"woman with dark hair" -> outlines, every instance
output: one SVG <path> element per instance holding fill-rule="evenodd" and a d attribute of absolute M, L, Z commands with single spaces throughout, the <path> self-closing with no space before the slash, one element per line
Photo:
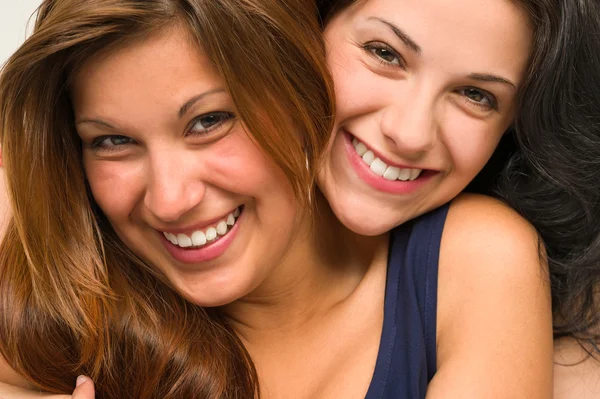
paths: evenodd
<path fill-rule="evenodd" d="M 556 397 L 583 397 L 583 391 L 600 393 L 597 382 L 600 368 L 594 358 L 598 356 L 600 311 L 596 292 L 600 282 L 600 77 L 600 3 L 594 0 L 519 0 L 502 2 L 521 12 L 533 34 L 523 76 L 514 77 L 514 69 L 521 61 L 507 50 L 496 62 L 487 56 L 489 48 L 527 43 L 527 36 L 515 37 L 493 20 L 491 3 L 447 2 L 445 9 L 439 1 L 322 0 L 319 4 L 338 101 L 338 115 L 330 154 L 318 182 L 337 217 L 358 234 L 376 235 L 448 201 L 464 189 L 498 197 L 532 223 L 541 236 L 541 257 L 547 259 L 551 277 L 556 349 Z M 461 170 L 460 159 L 471 149 L 473 157 L 483 155 L 479 162 L 483 169 Z M 419 174 L 391 183 L 386 178 L 396 178 L 396 170 L 388 171 L 395 165 Z M 473 13 L 489 11 L 489 26 L 475 26 Z M 442 181 L 463 172 L 463 182 L 451 188 Z M 460 33 L 479 37 L 480 48 L 459 37 Z M 444 22 L 456 24 L 453 29 L 444 30 Z"/>
<path fill-rule="evenodd" d="M 535 231 L 515 212 L 496 201 L 480 196 L 463 197 L 410 220 L 391 232 L 370 237 L 353 234 L 336 219 L 322 195 L 311 190 L 331 133 L 332 97 L 315 4 L 302 0 L 47 0 L 41 8 L 34 33 L 10 60 L 0 75 L 0 124 L 13 216 L 0 251 L 0 351 L 7 364 L 0 366 L 0 381 L 53 393 L 70 393 L 79 374 L 88 374 L 101 398 L 383 398 L 520 396 L 539 399 L 551 396 L 552 346 L 549 282 Z M 430 158 L 461 162 L 437 164 L 439 168 L 454 166 L 443 179 L 456 195 L 482 166 L 510 119 L 510 113 L 485 115 L 488 103 L 469 99 L 479 95 L 463 86 L 449 97 L 447 121 L 460 124 L 477 139 L 469 144 L 453 138 L 444 142 L 453 158 Z M 357 64 L 343 52 L 329 58 L 339 96 L 338 120 L 368 121 L 364 127 L 377 132 L 369 111 L 378 109 L 373 100 L 389 101 L 385 90 L 397 75 L 395 58 L 379 52 L 380 38 L 359 51 L 366 57 Z M 466 0 L 454 0 L 452 4 L 473 7 L 468 22 L 481 29 L 494 21 L 504 29 L 493 31 L 484 56 L 472 62 L 498 66 L 516 86 L 524 76 L 533 34 L 525 12 L 504 0 L 473 4 Z M 439 10 L 429 16 L 449 38 L 459 39 L 466 48 L 481 49 L 479 37 L 454 28 L 465 14 L 452 12 L 444 2 L 407 1 L 403 11 Z M 410 190 L 427 192 L 439 178 L 434 171 L 396 170 L 376 172 L 416 182 Z M 345 70 L 367 79 L 357 65 L 385 73 L 358 96 L 342 94 L 358 81 L 338 79 Z M 332 161 L 339 159 L 335 142 L 320 178 L 328 197 L 332 192 L 326 181 Z M 369 202 L 363 202 L 375 228 L 381 220 Z M 420 111 L 430 89 L 414 91 Z M 513 93 L 505 88 L 503 107 L 511 108 Z M 92 392 L 89 378 L 77 387 Z M 457 64 L 444 65 L 456 75 Z M 420 42 L 423 55 L 432 48 Z M 366 101 L 367 108 L 348 108 Z M 382 154 L 373 171 L 386 161 Z M 332 18 L 329 28 L 344 21 Z M 395 122 L 391 113 L 381 120 Z"/>

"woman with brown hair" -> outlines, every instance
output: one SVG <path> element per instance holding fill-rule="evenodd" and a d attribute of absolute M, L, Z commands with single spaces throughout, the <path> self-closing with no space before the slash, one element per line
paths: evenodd
<path fill-rule="evenodd" d="M 257 387 L 256 372 L 241 337 L 232 330 L 237 321 L 193 304 L 216 307 L 253 292 L 257 298 L 278 280 L 292 279 L 299 256 L 307 271 L 323 258 L 308 235 L 312 210 L 306 205 L 317 159 L 327 139 L 332 111 L 315 9 L 303 1 L 58 1 L 45 1 L 39 10 L 34 33 L 2 69 L 0 110 L 3 155 L 14 213 L 0 251 L 0 349 L 9 366 L 37 388 L 53 392 L 69 392 L 79 374 L 90 374 L 98 388 L 98 397 L 190 397 L 253 397 Z"/>
<path fill-rule="evenodd" d="M 470 384 L 447 384 L 445 397 L 464 397 L 465 390 L 501 395 L 516 391 L 531 398 L 545 398 L 551 387 L 551 331 L 549 286 L 538 254 L 537 235 L 517 214 L 482 199 L 462 201 L 406 223 L 390 235 L 359 237 L 339 223 L 318 191 L 312 193 L 313 179 L 331 132 L 332 97 L 314 4 L 301 0 L 55 0 L 43 2 L 33 35 L 10 60 L 0 76 L 0 119 L 5 160 L 14 214 L 0 252 L 0 352 L 8 364 L 0 370 L 0 381 L 54 393 L 70 393 L 79 374 L 90 375 L 100 398 L 341 398 L 381 397 L 382 380 L 395 383 L 394 397 L 421 397 L 432 362 L 452 352 L 456 359 L 480 361 L 476 371 L 468 361 L 456 361 L 436 371 L 448 379 L 471 375 Z M 437 307 L 438 262 L 446 305 Z M 456 323 L 463 330 L 436 328 L 436 320 Z M 495 350 L 473 351 L 473 338 Z M 506 377 L 500 385 L 488 369 Z M 436 341 L 451 344 L 437 353 Z M 506 375 L 508 369 L 518 372 L 517 379 Z M 500 342 L 507 356 L 498 356 Z M 89 379 L 79 387 L 92 388 Z M 493 248 L 483 245 L 495 238 Z"/>

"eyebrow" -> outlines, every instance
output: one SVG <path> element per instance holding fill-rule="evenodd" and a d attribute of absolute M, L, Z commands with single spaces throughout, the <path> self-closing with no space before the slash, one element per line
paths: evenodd
<path fill-rule="evenodd" d="M 191 107 L 204 98 L 212 94 L 221 93 L 225 92 L 225 88 L 220 87 L 205 92 L 193 97 L 184 103 L 178 111 L 178 116 L 180 120 Z"/>
<path fill-rule="evenodd" d="M 420 55 L 422 51 L 421 47 L 407 34 L 396 25 L 391 22 L 381 18 L 372 16 L 367 19 L 370 20 L 374 20 L 382 23 L 389 27 L 394 33 L 403 43 L 417 54 Z M 505 78 L 493 74 L 473 73 L 468 76 L 468 77 L 473 80 L 485 82 L 501 83 L 509 85 L 516 89 L 516 85 L 511 81 Z"/>
<path fill-rule="evenodd" d="M 384 24 L 391 29 L 396 36 L 409 48 L 417 54 L 420 55 L 422 51 L 421 47 L 407 34 L 403 31 L 396 25 L 384 19 L 377 17 L 369 17 L 368 20 L 374 20 L 380 22 Z"/>
<path fill-rule="evenodd" d="M 488 82 L 501 83 L 509 85 L 516 89 L 516 85 L 511 81 L 505 78 L 496 75 L 488 74 L 473 73 L 467 76 L 469 77 L 469 78 L 477 81 Z"/>
<path fill-rule="evenodd" d="M 180 108 L 177 113 L 179 120 L 197 103 L 206 97 L 218 93 L 222 93 L 226 91 L 225 88 L 220 87 L 205 92 L 195 96 L 186 101 Z M 88 118 L 76 121 L 76 125 L 84 123 L 93 123 L 97 124 L 113 129 L 118 130 L 114 126 L 107 122 L 99 119 Z"/>

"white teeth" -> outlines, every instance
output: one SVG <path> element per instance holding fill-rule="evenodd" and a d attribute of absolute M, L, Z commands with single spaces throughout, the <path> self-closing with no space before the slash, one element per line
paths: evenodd
<path fill-rule="evenodd" d="M 388 166 L 383 176 L 384 178 L 388 180 L 392 181 L 397 179 L 400 173 L 400 169 L 396 167 Z"/>
<path fill-rule="evenodd" d="M 211 241 L 217 238 L 217 232 L 215 228 L 213 226 L 206 231 L 206 237 L 207 241 Z"/>
<path fill-rule="evenodd" d="M 207 240 L 205 235 L 204 232 L 200 231 L 195 231 L 192 235 L 191 239 L 194 246 L 198 246 L 206 244 Z"/>
<path fill-rule="evenodd" d="M 177 245 L 177 238 L 174 234 L 168 233 L 164 233 L 165 236 L 172 244 Z"/>
<path fill-rule="evenodd" d="M 411 169 L 411 174 L 409 178 L 410 181 L 412 181 L 419 177 L 422 171 L 423 170 L 417 169 Z"/>
<path fill-rule="evenodd" d="M 178 234 L 177 237 L 178 245 L 183 248 L 190 247 L 192 246 L 192 242 L 191 238 L 184 234 Z"/>
<path fill-rule="evenodd" d="M 422 169 L 401 168 L 389 166 L 380 159 L 376 157 L 374 153 L 366 147 L 366 145 L 355 138 L 353 138 L 352 143 L 357 153 L 370 168 L 370 169 L 375 175 L 384 177 L 387 180 L 392 181 L 396 180 L 407 181 L 412 181 L 418 178 L 422 172 Z"/>
<path fill-rule="evenodd" d="M 222 236 L 226 235 L 230 227 L 236 223 L 236 219 L 240 214 L 239 207 L 234 211 L 226 216 L 227 218 L 218 222 L 216 226 L 209 227 L 206 231 L 194 231 L 191 237 L 182 233 L 176 235 L 168 232 L 163 232 L 164 237 L 173 244 L 182 247 L 182 248 L 197 247 L 204 245 L 209 241 L 213 241 L 219 237 L 217 236 Z"/>
<path fill-rule="evenodd" d="M 362 157 L 368 150 L 366 146 L 363 143 L 359 142 L 356 146 L 355 144 L 355 149 L 358 154 L 358 155 Z"/>
<path fill-rule="evenodd" d="M 370 167 L 371 171 L 375 174 L 379 176 L 383 176 L 387 168 L 387 165 L 382 161 L 378 158 L 377 158 L 371 163 Z"/>
<path fill-rule="evenodd" d="M 226 234 L 228 228 L 227 225 L 228 224 L 224 221 L 222 221 L 217 224 L 216 231 L 221 236 Z"/>
<path fill-rule="evenodd" d="M 229 214 L 227 218 L 226 223 L 229 226 L 233 226 L 233 225 L 235 222 L 235 216 L 234 218 L 233 214 Z"/>
<path fill-rule="evenodd" d="M 411 173 L 410 169 L 401 169 L 400 172 L 398 179 L 398 180 L 407 181 L 410 177 Z"/>
<path fill-rule="evenodd" d="M 375 159 L 375 156 L 373 152 L 371 151 L 367 151 L 362 157 L 363 160 L 366 164 L 370 166 Z"/>

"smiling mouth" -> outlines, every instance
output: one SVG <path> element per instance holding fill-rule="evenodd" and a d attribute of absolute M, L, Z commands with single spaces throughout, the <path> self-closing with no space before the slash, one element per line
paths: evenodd
<path fill-rule="evenodd" d="M 200 230 L 195 231 L 189 235 L 181 233 L 177 234 L 162 232 L 167 240 L 177 247 L 189 250 L 199 249 L 218 241 L 222 237 L 226 236 L 235 225 L 239 217 L 243 211 L 243 205 L 242 205 L 229 214 L 223 219 L 211 226 Z"/>
<path fill-rule="evenodd" d="M 414 181 L 420 176 L 424 169 L 404 168 L 388 165 L 374 154 L 367 146 L 356 138 L 352 137 L 352 144 L 354 149 L 358 155 L 374 175 L 381 177 L 389 181 Z"/>

